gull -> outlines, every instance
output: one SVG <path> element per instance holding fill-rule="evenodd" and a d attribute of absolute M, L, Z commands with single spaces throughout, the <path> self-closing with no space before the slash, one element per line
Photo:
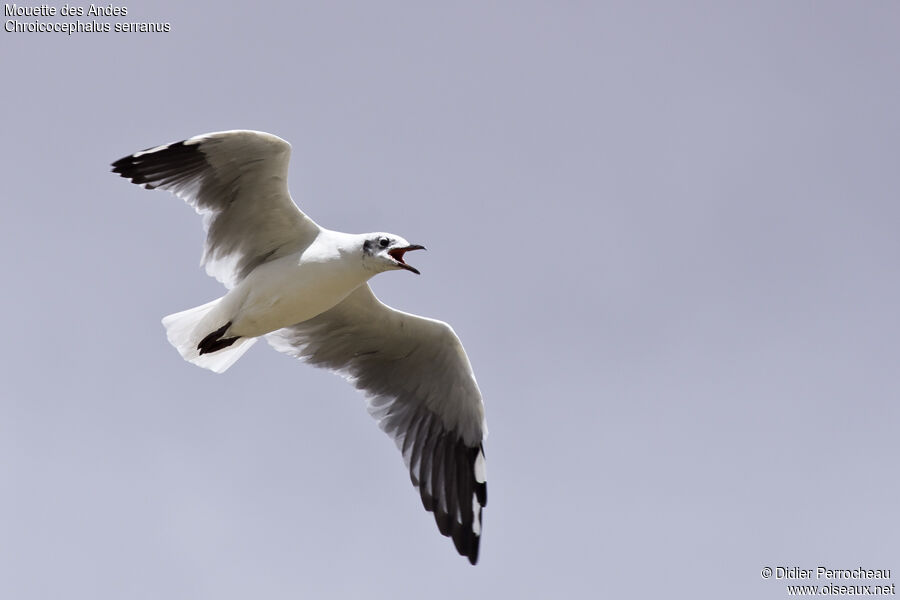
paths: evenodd
<path fill-rule="evenodd" d="M 162 319 L 169 341 L 187 361 L 218 373 L 224 372 L 262 336 L 278 351 L 343 375 L 366 395 L 368 410 L 397 445 L 427 511 L 433 512 L 440 533 L 452 538 L 458 552 L 476 565 L 487 493 L 483 441 L 487 434 L 483 402 L 470 362 L 455 332 L 447 323 L 393 309 L 378 300 L 367 283 L 374 275 L 391 270 L 420 271 L 405 262 L 405 253 L 425 248 L 390 233 L 349 234 L 322 228 L 305 215 L 292 200 L 286 184 L 291 145 L 274 134 L 237 130 L 210 133 L 140 151 L 112 163 L 112 171 L 147 189 L 159 188 L 177 195 L 203 216 L 207 236 L 201 265 L 229 290 L 221 298 Z"/>

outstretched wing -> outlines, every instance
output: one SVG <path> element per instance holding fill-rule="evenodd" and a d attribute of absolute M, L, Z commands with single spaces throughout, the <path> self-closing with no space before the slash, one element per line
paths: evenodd
<path fill-rule="evenodd" d="M 208 273 L 230 288 L 234 286 L 259 264 L 303 249 L 313 241 L 321 229 L 292 202 L 287 185 L 287 171 L 290 155 L 290 144 L 274 135 L 251 131 L 228 131 L 201 135 L 183 141 L 141 151 L 112 163 L 113 171 L 148 189 L 159 188 L 173 193 L 193 206 L 204 218 L 207 236 L 202 263 Z"/>
<path fill-rule="evenodd" d="M 363 284 L 341 303 L 311 320 L 281 329 L 266 336 L 272 347 L 315 365 L 342 373 L 368 395 L 369 412 L 379 421 L 380 427 L 394 439 L 410 472 L 413 484 L 419 489 L 426 510 L 433 512 L 440 532 L 452 538 L 458 551 L 474 565 L 478 558 L 482 510 L 487 500 L 485 464 L 482 442 L 487 433 L 481 395 L 463 347 L 450 326 L 445 323 L 395 310 L 378 301 L 367 284 Z"/>

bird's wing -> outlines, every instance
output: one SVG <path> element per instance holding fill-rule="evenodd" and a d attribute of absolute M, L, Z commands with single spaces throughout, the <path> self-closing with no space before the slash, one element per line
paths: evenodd
<path fill-rule="evenodd" d="M 482 442 L 487 433 L 482 400 L 470 363 L 456 334 L 446 323 L 398 311 L 380 302 L 364 283 L 335 307 L 310 320 L 281 329 L 266 336 L 272 347 L 317 366 L 331 369 L 345 376 L 367 394 L 369 411 L 378 421 L 381 428 L 393 438 L 401 452 L 426 509 L 434 513 L 438 527 L 443 535 L 452 537 L 458 551 L 473 564 L 477 561 L 481 528 L 481 514 L 487 500 L 484 456 Z"/>
<path fill-rule="evenodd" d="M 321 229 L 292 202 L 287 185 L 287 173 L 291 147 L 287 142 L 271 134 L 251 131 L 227 131 L 200 135 L 186 140 L 149 149 L 127 156 L 113 163 L 113 171 L 148 189 L 158 188 L 172 192 L 195 208 L 204 218 L 207 236 L 202 263 L 208 273 L 230 288 L 234 286 L 259 264 L 303 249 L 313 241 Z"/>

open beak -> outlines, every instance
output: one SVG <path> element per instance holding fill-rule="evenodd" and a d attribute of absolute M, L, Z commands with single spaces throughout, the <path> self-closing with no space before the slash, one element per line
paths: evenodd
<path fill-rule="evenodd" d="M 388 254 L 403 268 L 417 274 L 421 273 L 415 268 L 405 263 L 404 258 L 404 254 L 409 251 L 416 250 L 425 250 L 426 248 L 420 245 L 410 245 L 410 246 L 394 248 L 388 251 Z"/>

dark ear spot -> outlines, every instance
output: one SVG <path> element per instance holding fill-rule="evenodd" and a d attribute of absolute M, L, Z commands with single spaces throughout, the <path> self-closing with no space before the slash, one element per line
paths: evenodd
<path fill-rule="evenodd" d="M 365 254 L 372 254 L 372 248 L 373 244 L 372 240 L 366 240 L 363 245 L 363 250 Z"/>

